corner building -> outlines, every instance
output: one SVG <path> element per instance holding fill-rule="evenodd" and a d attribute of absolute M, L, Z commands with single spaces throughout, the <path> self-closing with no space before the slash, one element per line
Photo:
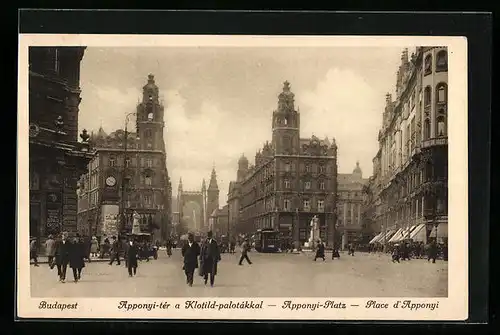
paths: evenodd
<path fill-rule="evenodd" d="M 364 179 L 359 163 L 357 161 L 356 166 L 351 174 L 338 174 L 337 224 L 338 228 L 337 230 L 341 240 L 341 247 L 343 251 L 347 246 L 352 243 L 360 243 L 363 238 L 363 231 L 364 189 L 368 183 L 368 179 Z"/>
<path fill-rule="evenodd" d="M 78 142 L 78 120 L 80 99 L 80 64 L 85 51 L 85 47 L 29 47 L 29 193 L 30 199 L 29 218 L 30 216 L 29 229 L 30 236 L 37 237 L 41 246 L 48 235 L 66 231 L 74 234 L 77 230 L 77 183 L 81 174 L 85 173 L 87 163 L 92 157 L 89 151 L 88 136 L 84 131 L 80 136 L 83 142 Z"/>
<path fill-rule="evenodd" d="M 376 225 L 382 233 L 377 242 L 385 244 L 403 239 L 410 239 L 426 243 L 433 238 L 446 243 L 448 234 L 448 142 L 447 132 L 448 98 L 448 55 L 446 47 L 418 47 L 409 60 L 407 49 L 402 53 L 401 62 L 397 75 L 396 90 L 397 97 L 394 101 L 391 95 L 387 95 L 382 128 L 379 133 L 379 150 L 374 159 L 374 182 L 373 180 Z"/>
<path fill-rule="evenodd" d="M 294 95 L 291 91 L 289 82 L 285 82 L 283 90 L 278 97 L 278 108 L 272 114 L 272 141 L 264 144 L 263 148 L 255 154 L 255 165 L 250 165 L 246 157 L 241 157 L 238 164 L 237 180 L 230 183 L 228 198 L 229 226 L 235 234 L 249 234 L 263 228 L 270 228 L 280 231 L 284 236 L 302 244 L 308 240 L 311 220 L 316 214 L 320 221 L 320 238 L 329 245 L 333 244 L 336 218 L 337 166 L 337 147 L 334 139 L 331 143 L 327 138 L 322 140 L 314 136 L 310 138 L 300 138 L 300 113 L 294 107 Z"/>
<path fill-rule="evenodd" d="M 108 134 L 101 127 L 96 134 L 92 134 L 90 140 L 95 156 L 89 164 L 87 172 L 80 181 L 79 196 L 79 230 L 85 234 L 101 236 L 104 232 L 102 223 L 103 219 L 101 210 L 102 206 L 108 203 L 124 204 L 125 224 L 120 230 L 130 232 L 132 227 L 132 214 L 135 212 L 140 215 L 141 231 L 151 231 L 153 226 L 160 231 L 158 238 L 168 238 L 171 219 L 171 185 L 166 164 L 166 152 L 163 134 L 164 126 L 164 107 L 159 100 L 159 90 L 153 75 L 149 75 L 147 82 L 143 89 L 143 95 L 142 102 L 138 104 L 136 112 L 136 132 L 130 132 L 120 129 Z M 110 177 L 113 182 L 109 183 Z"/>

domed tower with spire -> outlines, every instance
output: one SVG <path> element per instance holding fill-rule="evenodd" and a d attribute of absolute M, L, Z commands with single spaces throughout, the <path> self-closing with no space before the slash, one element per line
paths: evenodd
<path fill-rule="evenodd" d="M 354 180 L 358 181 L 362 179 L 362 171 L 359 164 L 359 162 L 358 160 L 352 174 Z"/>
<path fill-rule="evenodd" d="M 291 89 L 289 81 L 285 81 L 283 85 L 283 90 L 278 96 L 278 109 L 273 112 L 272 127 L 272 146 L 276 154 L 293 154 L 298 151 L 300 139 L 300 114 L 295 110 L 294 101 L 295 96 Z"/>
<path fill-rule="evenodd" d="M 204 193 L 205 194 L 206 212 L 207 216 L 213 213 L 213 211 L 219 208 L 219 189 L 218 187 L 216 171 L 214 166 L 212 170 L 210 179 L 208 187 Z"/>
<path fill-rule="evenodd" d="M 149 73 L 147 83 L 143 87 L 143 93 L 142 102 L 139 103 L 137 107 L 137 119 L 136 117 L 137 134 L 140 139 L 139 145 L 141 150 L 148 150 L 165 151 L 165 146 L 163 134 L 164 124 L 164 107 L 159 100 L 159 89 L 155 82 L 154 75 Z"/>

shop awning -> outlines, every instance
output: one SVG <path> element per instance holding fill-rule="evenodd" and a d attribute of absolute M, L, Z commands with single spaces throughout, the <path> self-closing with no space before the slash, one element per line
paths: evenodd
<path fill-rule="evenodd" d="M 382 236 L 382 241 L 386 241 L 385 242 L 389 241 L 391 237 L 395 234 L 395 230 L 389 230 L 389 232 L 388 230 L 384 236 Z"/>
<path fill-rule="evenodd" d="M 398 229 L 392 237 L 386 242 L 391 243 L 399 241 L 400 237 L 401 234 L 402 236 L 403 228 L 399 228 L 401 229 Z"/>
<path fill-rule="evenodd" d="M 372 244 L 378 242 L 384 233 L 382 232 L 380 233 L 370 240 L 369 244 Z"/>
<path fill-rule="evenodd" d="M 413 241 L 420 242 L 425 242 L 426 233 L 425 224 L 420 224 L 411 232 L 410 239 L 412 239 Z"/>
<path fill-rule="evenodd" d="M 438 239 L 447 238 L 448 236 L 448 223 L 441 223 L 439 224 L 438 224 L 437 228 L 434 226 L 429 237 L 436 237 L 436 231 Z"/>

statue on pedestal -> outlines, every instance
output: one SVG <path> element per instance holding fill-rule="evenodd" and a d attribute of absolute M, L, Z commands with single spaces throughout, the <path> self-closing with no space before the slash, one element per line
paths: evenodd
<path fill-rule="evenodd" d="M 310 223 L 311 230 L 310 231 L 310 236 L 308 242 L 308 246 L 313 249 L 316 247 L 317 242 L 320 238 L 319 222 L 319 218 L 315 215 L 312 219 Z"/>

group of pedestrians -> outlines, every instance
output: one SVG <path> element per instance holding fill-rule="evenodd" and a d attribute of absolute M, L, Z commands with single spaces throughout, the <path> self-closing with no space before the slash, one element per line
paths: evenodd
<path fill-rule="evenodd" d="M 49 235 L 47 241 L 45 242 L 45 246 L 48 257 L 48 265 L 52 271 L 57 266 L 57 274 L 60 282 L 64 283 L 66 280 L 66 275 L 68 266 L 72 269 L 74 282 L 76 283 L 81 279 L 82 271 L 85 266 L 85 260 L 86 256 L 85 243 L 78 233 L 74 238 L 70 239 L 67 232 L 63 232 L 60 237 L 55 239 L 53 235 Z M 37 258 L 36 245 L 37 241 L 36 238 L 32 238 L 30 242 L 30 258 L 34 260 L 34 266 L 39 266 Z"/>
<path fill-rule="evenodd" d="M 219 244 L 213 237 L 212 231 L 209 231 L 205 240 L 201 242 L 201 246 L 194 240 L 194 234 L 190 233 L 188 235 L 187 240 L 182 247 L 181 252 L 183 259 L 183 268 L 186 278 L 186 284 L 193 287 L 194 279 L 194 274 L 197 268 L 199 274 L 203 279 L 205 286 L 209 282 L 211 287 L 213 287 L 215 283 L 215 278 L 217 274 L 218 264 L 221 260 L 221 252 Z M 241 256 L 238 265 L 242 266 L 245 259 L 248 264 L 252 264 L 248 254 L 250 247 L 247 239 L 241 245 Z"/>
<path fill-rule="evenodd" d="M 324 262 L 326 260 L 325 255 L 325 244 L 320 240 L 318 240 L 315 249 L 315 256 L 313 260 L 314 262 L 318 259 L 323 259 Z M 338 248 L 334 247 L 332 250 L 332 261 L 336 258 L 340 258 L 340 254 Z M 354 256 L 354 252 L 352 252 L 353 257 Z"/>
<path fill-rule="evenodd" d="M 413 252 L 414 250 L 411 245 L 407 243 L 401 244 L 396 244 L 392 246 L 391 253 L 392 263 L 400 263 L 401 260 L 407 260 L 409 261 L 412 257 L 421 258 L 422 255 L 420 253 L 416 254 Z M 432 241 L 423 247 L 424 251 L 427 257 L 427 261 L 430 262 L 435 263 L 439 253 L 439 248 L 436 242 Z M 446 252 L 446 256 L 443 257 L 443 259 L 447 260 L 447 250 Z"/>

